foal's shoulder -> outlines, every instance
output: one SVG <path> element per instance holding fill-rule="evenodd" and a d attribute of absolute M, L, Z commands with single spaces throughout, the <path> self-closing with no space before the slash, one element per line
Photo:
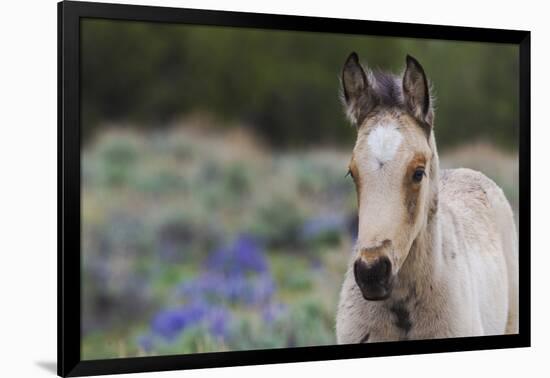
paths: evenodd
<path fill-rule="evenodd" d="M 469 207 L 474 206 L 492 207 L 497 202 L 506 201 L 503 193 L 500 187 L 492 180 L 480 172 L 466 168 L 460 168 L 456 169 L 448 169 L 440 171 L 440 183 L 439 188 L 440 198 L 452 202 L 461 203 Z"/>

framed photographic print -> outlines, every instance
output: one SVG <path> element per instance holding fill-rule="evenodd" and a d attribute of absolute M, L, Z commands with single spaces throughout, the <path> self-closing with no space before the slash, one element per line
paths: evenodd
<path fill-rule="evenodd" d="M 63 1 L 58 4 L 59 219 L 58 374 L 64 376 L 90 375 L 519 347 L 530 346 L 530 32 L 504 30 Z"/>

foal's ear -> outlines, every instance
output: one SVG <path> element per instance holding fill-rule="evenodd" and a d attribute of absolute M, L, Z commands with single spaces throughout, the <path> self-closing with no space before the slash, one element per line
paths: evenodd
<path fill-rule="evenodd" d="M 343 100 L 347 116 L 354 125 L 358 127 L 369 110 L 373 105 L 374 99 L 372 95 L 372 91 L 369 87 L 367 75 L 359 62 L 358 55 L 353 51 L 347 59 L 344 65 L 342 73 Z"/>
<path fill-rule="evenodd" d="M 433 126 L 433 108 L 431 102 L 430 91 L 428 81 L 423 68 L 417 60 L 408 54 L 406 60 L 406 69 L 403 78 L 403 92 L 405 104 L 414 117 L 430 126 Z"/>

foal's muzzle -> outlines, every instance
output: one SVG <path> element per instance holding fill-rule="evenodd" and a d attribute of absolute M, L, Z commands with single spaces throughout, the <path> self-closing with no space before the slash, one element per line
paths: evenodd
<path fill-rule="evenodd" d="M 367 300 L 382 300 L 388 298 L 391 292 L 392 284 L 391 262 L 386 256 L 380 256 L 373 260 L 369 261 L 359 258 L 354 262 L 354 272 L 355 280 L 362 293 L 363 297 Z"/>

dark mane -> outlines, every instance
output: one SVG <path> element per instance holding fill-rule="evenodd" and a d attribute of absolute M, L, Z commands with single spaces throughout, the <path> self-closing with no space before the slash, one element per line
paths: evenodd
<path fill-rule="evenodd" d="M 384 72 L 380 70 L 375 70 L 371 72 L 374 80 L 373 86 L 376 96 L 380 102 L 381 105 L 391 107 L 399 107 L 403 105 L 402 85 L 398 77 L 392 74 Z"/>

